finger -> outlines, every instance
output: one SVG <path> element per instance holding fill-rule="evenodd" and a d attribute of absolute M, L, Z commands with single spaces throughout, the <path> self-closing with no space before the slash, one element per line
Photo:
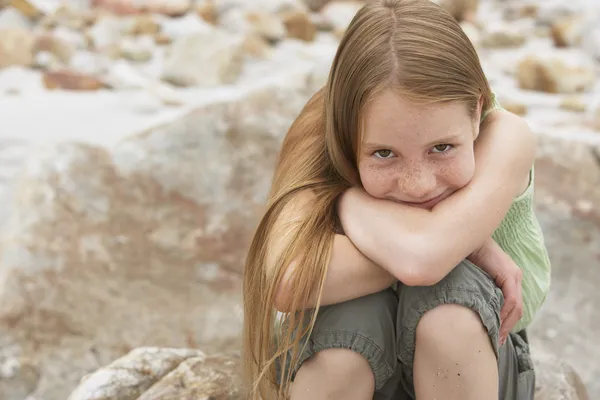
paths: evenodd
<path fill-rule="evenodd" d="M 518 308 L 514 308 L 511 312 L 501 324 L 500 337 L 506 338 L 519 321 L 521 317 L 521 313 Z"/>
<path fill-rule="evenodd" d="M 518 289 L 514 287 L 509 287 L 509 285 L 504 285 L 507 287 L 503 288 L 504 299 L 504 303 L 500 313 L 501 321 L 504 321 L 514 309 L 517 304 L 518 292 L 517 294 Z"/>

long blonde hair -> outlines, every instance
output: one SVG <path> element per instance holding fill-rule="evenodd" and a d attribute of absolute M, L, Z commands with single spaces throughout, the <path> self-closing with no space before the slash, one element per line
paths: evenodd
<path fill-rule="evenodd" d="M 349 186 L 360 186 L 356 157 L 360 142 L 361 110 L 380 90 L 393 89 L 414 101 L 425 103 L 459 101 L 465 103 L 474 118 L 481 97 L 484 111 L 491 105 L 491 92 L 475 49 L 456 21 L 439 6 L 427 0 L 379 0 L 364 6 L 355 16 L 342 39 L 333 62 L 327 84 L 311 98 L 291 127 L 282 145 L 265 213 L 258 226 L 249 250 L 244 273 L 244 362 L 246 383 L 250 398 L 267 400 L 286 398 L 292 375 L 285 369 L 280 377 L 277 372 L 276 364 L 293 365 L 298 362 L 301 341 L 312 329 L 327 271 L 337 220 L 334 201 Z M 274 266 L 266 267 L 273 227 L 284 208 L 300 193 L 307 190 L 313 192 L 310 213 L 291 234 L 291 239 Z M 277 325 L 274 299 L 286 269 L 293 261 L 295 264 L 292 291 L 288 296 L 290 310 L 298 309 L 310 299 L 318 299 L 315 309 L 284 314 L 283 323 Z"/>

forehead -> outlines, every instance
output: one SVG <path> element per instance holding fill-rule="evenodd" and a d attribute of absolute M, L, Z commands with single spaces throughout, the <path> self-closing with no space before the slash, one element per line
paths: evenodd
<path fill-rule="evenodd" d="M 411 140 L 428 140 L 442 135 L 455 134 L 464 131 L 470 135 L 468 128 L 472 123 L 465 105 L 458 102 L 448 102 L 424 105 L 409 101 L 397 93 L 390 90 L 386 90 L 375 96 L 365 107 L 363 111 L 363 141 L 370 141 L 389 142 L 395 138 L 404 142 Z"/>

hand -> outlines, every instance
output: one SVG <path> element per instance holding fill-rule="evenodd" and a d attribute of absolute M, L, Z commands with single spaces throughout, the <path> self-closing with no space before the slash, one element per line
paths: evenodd
<path fill-rule="evenodd" d="M 502 291 L 504 298 L 504 303 L 500 314 L 501 320 L 501 324 L 499 336 L 499 341 L 500 345 L 504 344 L 509 334 L 516 325 L 523 315 L 522 280 L 522 271 L 516 264 L 491 237 L 480 249 L 470 255 L 468 259 L 490 275 L 494 279 L 496 284 Z"/>

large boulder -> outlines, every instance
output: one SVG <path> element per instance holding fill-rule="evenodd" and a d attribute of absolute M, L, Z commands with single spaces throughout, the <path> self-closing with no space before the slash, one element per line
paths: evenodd
<path fill-rule="evenodd" d="M 5 204 L 10 215 L 0 247 L 0 365 L 5 372 L 0 377 L 0 397 L 7 400 L 22 400 L 25 394 L 49 400 L 64 400 L 82 376 L 140 346 L 181 347 L 193 348 L 201 346 L 218 352 L 238 345 L 241 328 L 241 273 L 246 249 L 265 201 L 281 139 L 312 91 L 305 74 L 267 83 L 199 108 L 171 122 L 127 138 L 112 149 L 65 141 L 37 149 L 21 172 L 13 201 Z"/>

